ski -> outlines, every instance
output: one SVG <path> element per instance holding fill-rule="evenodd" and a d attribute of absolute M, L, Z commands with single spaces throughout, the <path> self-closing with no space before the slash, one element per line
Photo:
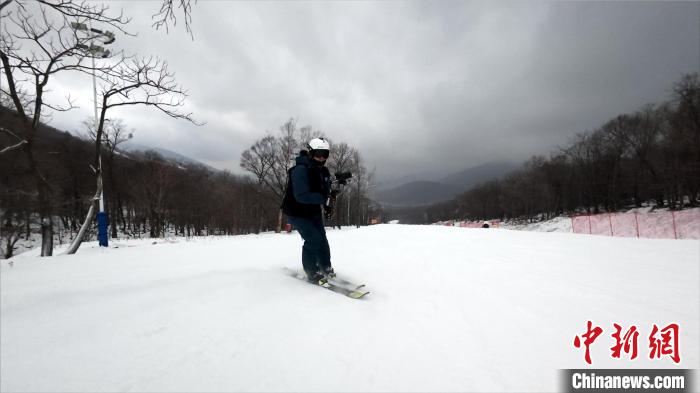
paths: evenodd
<path fill-rule="evenodd" d="M 365 287 L 365 284 L 356 284 L 352 282 L 345 279 L 336 276 L 332 277 L 328 277 L 327 280 L 332 284 L 348 288 L 349 289 L 360 290 Z"/>
<path fill-rule="evenodd" d="M 370 292 L 363 289 L 364 285 L 356 286 L 357 288 L 353 289 L 347 288 L 341 285 L 337 285 L 326 279 L 323 279 L 318 282 L 311 282 L 306 279 L 306 275 L 304 273 L 295 271 L 291 269 L 285 268 L 288 274 L 293 277 L 313 285 L 319 286 L 353 299 L 361 299 Z"/>

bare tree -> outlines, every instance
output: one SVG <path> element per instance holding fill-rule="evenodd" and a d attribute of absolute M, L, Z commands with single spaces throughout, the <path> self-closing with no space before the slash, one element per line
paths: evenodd
<path fill-rule="evenodd" d="M 274 197 L 279 207 L 276 232 L 281 231 L 283 214 L 281 208 L 287 184 L 288 171 L 294 164 L 294 158 L 300 148 L 304 147 L 310 138 L 324 136 L 320 131 L 314 131 L 310 125 L 298 129 L 296 119 L 291 118 L 279 127 L 279 137 L 268 136 L 257 142 L 249 149 L 244 152 L 242 156 L 241 166 L 255 175 L 260 184 L 264 184 Z M 264 161 L 267 166 L 262 166 Z M 253 151 L 254 147 L 258 151 Z"/>
<path fill-rule="evenodd" d="M 297 129 L 297 119 L 291 118 L 279 128 L 280 135 L 277 139 L 276 155 L 271 173 L 270 186 L 272 191 L 277 198 L 280 206 L 277 216 L 277 224 L 275 229 L 276 233 L 281 231 L 283 216 L 281 205 L 287 185 L 288 170 L 295 165 L 294 158 L 300 149 L 313 137 L 310 136 L 315 134 L 311 126 L 307 126 Z"/>
<path fill-rule="evenodd" d="M 353 149 L 348 144 L 343 142 L 344 143 L 333 144 L 330 153 L 327 165 L 331 173 L 332 174 L 349 171 L 353 170 Z M 336 207 L 334 215 L 335 225 L 340 228 L 342 218 L 346 217 L 349 213 L 349 205 L 350 197 L 344 193 L 338 195 L 336 202 Z M 345 225 L 349 225 L 349 219 L 345 221 Z M 345 204 L 346 212 L 343 211 L 343 207 Z"/>
<path fill-rule="evenodd" d="M 254 175 L 257 181 L 257 186 L 255 189 L 256 197 L 256 208 L 259 214 L 258 232 L 263 230 L 264 215 L 263 212 L 263 196 L 264 188 L 274 189 L 274 184 L 271 183 L 271 174 L 274 169 L 276 156 L 276 142 L 273 136 L 269 135 L 257 141 L 251 147 L 243 152 L 241 158 L 241 167 Z"/>
<path fill-rule="evenodd" d="M 13 256 L 17 242 L 21 239 L 25 228 L 29 221 L 28 213 L 31 206 L 26 204 L 26 200 L 29 194 L 20 189 L 5 187 L 0 187 L 0 198 L 2 209 L 0 209 L 0 257 L 8 259 Z"/>
<path fill-rule="evenodd" d="M 109 7 L 84 2 L 76 3 L 67 0 L 53 1 L 38 0 L 34 2 L 22 0 L 7 0 L 0 4 L 0 17 L 9 22 L 4 24 L 0 36 L 0 58 L 7 83 L 2 93 L 10 98 L 22 125 L 21 146 L 28 165 L 29 171 L 33 176 L 39 202 L 39 211 L 42 228 L 42 256 L 51 256 L 53 250 L 52 197 L 51 187 L 42 173 L 34 153 L 35 136 L 45 109 L 65 111 L 74 107 L 68 94 L 66 105 L 58 105 L 44 101 L 44 94 L 52 77 L 57 74 L 71 71 L 92 72 L 94 68 L 87 64 L 86 59 L 90 51 L 90 38 L 79 36 L 71 26 L 75 23 L 90 21 L 124 31 L 122 27 L 129 21 L 121 15 L 113 17 L 108 14 Z M 22 100 L 23 93 L 29 99 Z"/>
<path fill-rule="evenodd" d="M 0 225 L 0 239 L 4 239 L 4 244 L 2 244 L 2 249 L 1 249 L 3 258 L 8 259 L 14 255 L 15 245 L 21 238 L 20 234 L 23 229 L 19 226 L 13 225 L 13 222 L 11 218 L 8 218 L 4 220 L 3 219 L 4 223 Z"/>
<path fill-rule="evenodd" d="M 163 234 L 167 221 L 166 217 L 168 201 L 168 195 L 170 195 L 172 187 L 176 184 L 178 172 L 176 168 L 166 163 L 159 155 L 152 152 L 146 152 L 146 161 L 144 170 L 137 175 L 135 193 L 140 196 L 139 200 L 143 202 L 150 226 L 150 237 L 158 237 Z"/>
<path fill-rule="evenodd" d="M 363 165 L 363 160 L 358 150 L 354 148 L 352 154 L 354 166 L 354 176 L 356 180 L 356 201 L 357 205 L 356 218 L 356 227 L 360 227 L 362 224 L 362 203 L 363 183 L 365 172 L 366 170 Z"/>
<path fill-rule="evenodd" d="M 647 105 L 641 110 L 632 115 L 619 115 L 614 122 L 617 126 L 608 128 L 607 131 L 612 135 L 624 146 L 628 149 L 628 153 L 632 156 L 637 163 L 639 176 L 643 176 L 645 171 L 651 176 L 651 191 L 656 202 L 660 206 L 664 205 L 663 191 L 659 188 L 663 183 L 663 176 L 658 165 L 658 149 L 662 136 L 662 117 L 659 109 L 651 105 Z"/>
<path fill-rule="evenodd" d="M 672 103 L 677 109 L 671 112 L 669 117 L 670 123 L 666 133 L 667 145 L 667 150 L 673 158 L 679 161 L 673 170 L 676 175 L 682 179 L 680 186 L 688 196 L 691 205 L 696 206 L 700 195 L 700 75 L 696 72 L 684 76 L 674 86 Z"/>
<path fill-rule="evenodd" d="M 102 102 L 99 120 L 95 136 L 95 146 L 94 167 L 97 183 L 96 192 L 85 220 L 78 234 L 65 253 L 72 254 L 76 252 L 82 241 L 87 229 L 95 214 L 96 204 L 103 187 L 103 181 L 101 161 L 102 138 L 104 133 L 107 110 L 115 107 L 141 105 L 154 108 L 172 118 L 181 119 L 197 124 L 189 113 L 182 112 L 178 109 L 183 106 L 187 93 L 175 81 L 174 74 L 168 71 L 166 62 L 153 57 L 146 58 L 134 57 L 125 58 L 117 66 L 102 74 Z"/>
<path fill-rule="evenodd" d="M 117 186 L 114 173 L 116 164 L 115 155 L 119 146 L 133 137 L 133 132 L 128 132 L 125 122 L 121 119 L 106 119 L 102 138 L 104 146 L 107 148 L 107 174 L 109 189 L 114 199 L 114 205 L 107 200 L 107 206 L 116 205 L 112 208 L 106 208 L 112 212 L 109 216 L 115 217 L 115 212 L 122 225 L 122 230 L 126 231 L 126 223 L 122 207 L 121 194 Z M 88 134 L 88 139 L 94 142 L 97 136 L 97 131 L 95 128 L 94 119 L 87 119 L 82 124 L 86 127 Z M 117 225 L 111 225 L 111 238 L 117 238 Z"/>

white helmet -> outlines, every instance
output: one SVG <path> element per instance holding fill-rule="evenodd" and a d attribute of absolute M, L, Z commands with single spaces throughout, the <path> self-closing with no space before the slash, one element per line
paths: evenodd
<path fill-rule="evenodd" d="M 330 150 L 330 146 L 328 142 L 323 138 L 315 138 L 308 142 L 307 146 L 310 151 L 313 150 L 325 150 L 329 151 Z"/>

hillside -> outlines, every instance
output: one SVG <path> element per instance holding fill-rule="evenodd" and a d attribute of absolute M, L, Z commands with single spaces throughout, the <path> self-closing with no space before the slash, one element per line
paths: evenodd
<path fill-rule="evenodd" d="M 33 251 L 0 263 L 0 366 L 2 391 L 196 391 L 557 391 L 558 369 L 586 367 L 583 350 L 574 348 L 572 338 L 585 332 L 587 319 L 606 330 L 590 349 L 595 368 L 663 368 L 676 366 L 668 357 L 649 360 L 646 339 L 652 325 L 680 324 L 682 368 L 698 368 L 700 294 L 697 241 L 615 238 L 581 235 L 423 226 L 381 225 L 329 233 L 335 269 L 350 279 L 366 283 L 371 292 L 365 300 L 353 300 L 286 276 L 283 267 L 299 268 L 301 240 L 297 234 L 271 234 L 228 237 L 113 242 L 108 250 L 87 243 L 77 255 L 39 259 Z M 640 357 L 634 361 L 610 358 L 612 324 L 636 325 L 640 332 Z"/>
<path fill-rule="evenodd" d="M 479 184 L 499 178 L 516 168 L 514 164 L 502 162 L 493 162 L 466 169 L 438 179 L 426 180 L 411 180 L 401 184 L 390 187 L 380 187 L 375 194 L 376 199 L 387 207 L 402 207 L 434 204 L 452 199 L 461 193 Z M 405 179 L 411 179 L 407 175 Z"/>
<path fill-rule="evenodd" d="M 152 151 L 157 153 L 169 162 L 181 165 L 195 165 L 203 167 L 214 173 L 219 172 L 219 170 L 201 162 L 176 152 L 167 149 L 137 144 L 131 141 L 126 141 L 120 148 L 122 152 L 142 154 L 148 151 Z"/>
<path fill-rule="evenodd" d="M 389 206 L 409 206 L 424 205 L 451 199 L 463 190 L 456 186 L 430 181 L 413 181 L 388 190 L 377 191 L 375 195 L 376 199 L 382 203 Z"/>
<path fill-rule="evenodd" d="M 93 141 L 86 140 L 76 136 L 67 131 L 63 131 L 41 122 L 36 136 L 38 145 L 37 148 L 38 156 L 47 155 L 44 150 L 55 149 L 57 145 L 69 143 L 76 145 L 88 162 L 93 158 L 95 146 Z M 130 140 L 120 146 L 120 151 L 122 156 L 128 157 L 135 154 L 142 154 L 147 151 L 153 151 L 157 153 L 170 163 L 180 165 L 184 165 L 188 164 L 201 166 L 213 172 L 217 172 L 218 170 L 199 161 L 173 151 L 157 147 L 141 145 Z M 24 134 L 15 111 L 4 107 L 0 105 L 0 126 L 5 127 L 13 131 L 20 136 Z M 14 139 L 3 133 L 0 133 L 0 142 L 4 142 L 0 146 L 10 145 L 16 143 Z"/>
<path fill-rule="evenodd" d="M 514 170 L 519 167 L 515 164 L 504 162 L 490 162 L 476 167 L 470 168 L 453 174 L 439 180 L 440 183 L 453 185 L 461 188 L 465 191 L 479 184 L 502 177 L 509 172 Z"/>

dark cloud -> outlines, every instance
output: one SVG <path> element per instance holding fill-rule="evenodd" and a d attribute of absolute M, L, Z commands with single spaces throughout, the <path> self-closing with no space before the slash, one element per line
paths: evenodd
<path fill-rule="evenodd" d="M 411 173 L 461 170 L 491 160 L 522 160 L 533 154 L 545 154 L 568 141 L 573 134 L 599 126 L 614 115 L 638 109 L 642 104 L 669 99 L 672 84 L 684 73 L 700 70 L 700 3 L 694 2 L 390 2 L 254 2 L 200 1 L 193 8 L 194 41 L 180 25 L 168 33 L 152 30 L 150 16 L 157 11 L 157 2 L 109 2 L 134 18 L 131 29 L 139 32 L 138 38 L 118 37 L 116 45 L 130 52 L 165 57 L 180 81 L 190 92 L 188 109 L 207 124 L 201 128 L 164 118 L 157 113 L 134 109 L 118 113 L 135 131 L 139 143 L 159 145 L 218 167 L 238 171 L 240 153 L 267 132 L 275 132 L 289 116 L 359 148 L 380 178 Z M 77 121 L 90 116 L 90 85 L 75 80 L 59 80 L 83 98 L 82 112 L 56 116 L 56 122 L 68 128 L 78 128 Z"/>

